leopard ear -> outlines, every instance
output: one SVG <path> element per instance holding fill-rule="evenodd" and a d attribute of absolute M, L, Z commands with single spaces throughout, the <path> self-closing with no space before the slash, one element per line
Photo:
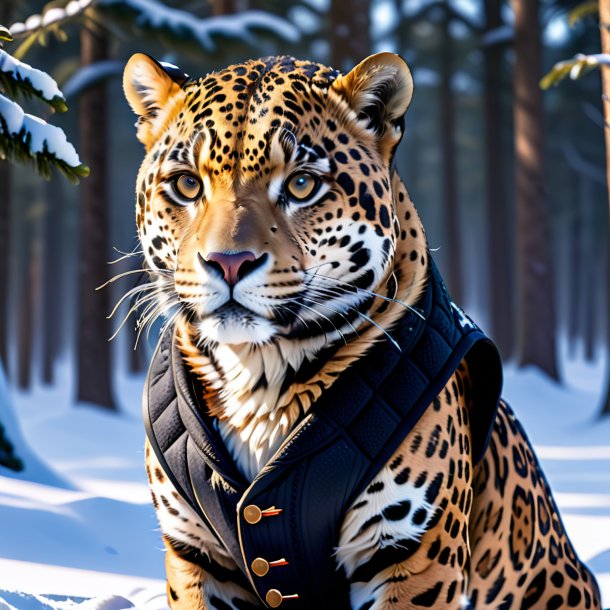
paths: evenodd
<path fill-rule="evenodd" d="M 167 114 L 166 112 L 172 100 L 182 95 L 182 85 L 188 80 L 188 76 L 177 67 L 166 63 L 158 62 L 148 55 L 137 53 L 132 56 L 126 65 L 123 76 L 123 87 L 126 98 L 133 111 L 139 116 L 138 123 L 138 137 L 147 147 L 154 136 L 155 124 L 163 123 L 162 117 Z"/>
<path fill-rule="evenodd" d="M 393 149 L 401 138 L 404 127 L 403 118 L 411 101 L 413 93 L 413 80 L 406 62 L 398 55 L 386 51 L 366 58 L 347 74 L 339 77 L 332 85 L 332 89 L 341 95 L 364 123 L 367 129 L 371 129 L 380 139 L 382 149 L 389 145 Z"/>

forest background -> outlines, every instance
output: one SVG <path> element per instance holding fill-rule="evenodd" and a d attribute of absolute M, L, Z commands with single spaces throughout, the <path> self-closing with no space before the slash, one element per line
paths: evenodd
<path fill-rule="evenodd" d="M 75 188 L 55 171 L 50 181 L 38 180 L 29 168 L 0 162 L 0 358 L 10 380 L 24 390 L 36 380 L 52 384 L 57 360 L 70 354 L 77 369 L 77 398 L 112 409 L 117 407 L 111 376 L 119 360 L 133 372 L 146 368 L 146 349 L 133 352 L 133 322 L 111 343 L 106 342 L 117 326 L 104 321 L 114 301 L 138 280 L 137 276 L 95 293 L 109 277 L 141 263 L 132 257 L 111 267 L 106 263 L 135 248 L 134 181 L 143 150 L 134 137 L 134 118 L 121 93 L 120 76 L 125 60 L 137 50 L 177 64 L 194 77 L 244 58 L 286 53 L 347 69 L 372 52 L 387 50 L 401 53 L 412 67 L 417 87 L 396 164 L 422 217 L 430 245 L 455 299 L 471 312 L 498 343 L 505 359 L 539 366 L 554 379 L 561 380 L 562 345 L 573 355 L 579 348 L 591 362 L 608 350 L 610 253 L 603 121 L 599 70 L 543 91 L 537 83 L 557 62 L 579 54 L 598 54 L 601 47 L 596 3 L 565 0 L 506 2 L 499 0 L 299 0 L 236 0 L 160 3 L 155 0 L 115 0 L 52 2 L 4 0 L 0 8 L 0 23 L 13 25 L 15 40 L 4 48 L 51 74 L 65 91 L 69 111 L 48 118 L 64 130 L 92 173 Z M 48 12 L 56 19 L 41 27 Z M 63 15 L 60 7 L 77 5 Z M 599 409 L 610 411 L 608 399 Z"/>
<path fill-rule="evenodd" d="M 8 83 L 0 61 L 0 94 L 11 94 L 27 110 L 62 128 L 91 174 L 62 165 L 69 178 L 82 177 L 76 186 L 57 170 L 50 154 L 19 155 L 6 144 L 7 125 L 0 112 L 0 151 L 9 156 L 0 162 L 0 367 L 8 383 L 7 400 L 0 400 L 0 473 L 27 471 L 29 450 L 19 431 L 18 407 L 43 389 L 63 386 L 70 408 L 100 409 L 120 416 L 126 409 L 119 379 L 144 375 L 157 335 L 142 336 L 135 351 L 137 311 L 113 341 L 108 341 L 132 305 L 127 299 L 112 319 L 106 319 L 118 299 L 145 278 L 134 272 L 100 290 L 94 290 L 113 276 L 140 268 L 141 259 L 121 255 L 138 249 L 134 217 L 134 184 L 143 150 L 135 138 L 134 116 L 122 96 L 120 77 L 125 61 L 136 51 L 176 64 L 194 77 L 247 58 L 287 53 L 347 70 L 373 51 L 399 52 L 412 68 L 416 91 L 406 119 L 406 134 L 395 161 L 426 227 L 429 244 L 455 298 L 498 344 L 505 360 L 517 369 L 532 366 L 561 390 L 575 363 L 598 372 L 590 381 L 594 405 L 573 405 L 586 412 L 592 426 L 607 425 L 610 408 L 610 234 L 604 120 L 600 67 L 610 73 L 609 55 L 600 55 L 610 1 L 534 0 L 175 0 L 1 0 L 0 21 L 13 34 L 4 41 L 4 51 L 50 74 L 63 91 L 68 112 L 54 113 L 48 105 L 19 95 Z M 553 419 L 553 404 L 544 411 Z M 34 169 L 52 178 L 44 181 Z"/>

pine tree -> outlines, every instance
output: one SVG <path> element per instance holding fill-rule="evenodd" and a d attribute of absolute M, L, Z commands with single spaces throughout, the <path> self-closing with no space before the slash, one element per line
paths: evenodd
<path fill-rule="evenodd" d="M 88 168 L 82 164 L 74 148 L 69 142 L 61 129 L 25 112 L 17 101 L 20 95 L 27 98 L 33 96 L 48 104 L 55 111 L 63 112 L 67 110 L 66 102 L 56 83 L 48 74 L 14 58 L 4 49 L 0 47 L 0 161 L 7 159 L 20 162 L 33 162 L 38 172 L 48 178 L 52 166 L 60 170 L 72 181 L 77 182 L 79 177 L 87 176 L 89 172 Z M 12 41 L 12 36 L 8 29 L 0 25 L 0 43 Z"/>

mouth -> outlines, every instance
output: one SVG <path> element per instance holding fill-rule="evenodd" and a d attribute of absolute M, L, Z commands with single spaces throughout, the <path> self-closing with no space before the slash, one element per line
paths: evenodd
<path fill-rule="evenodd" d="M 218 308 L 211 314 L 222 318 L 226 318 L 230 317 L 235 318 L 256 315 L 249 309 L 231 298 L 224 304 Z"/>
<path fill-rule="evenodd" d="M 255 313 L 231 298 L 230 300 L 200 320 L 198 324 L 200 337 L 205 341 L 212 341 L 217 343 L 236 344 L 248 343 L 257 344 L 268 343 L 277 333 L 277 327 L 273 322 Z"/>

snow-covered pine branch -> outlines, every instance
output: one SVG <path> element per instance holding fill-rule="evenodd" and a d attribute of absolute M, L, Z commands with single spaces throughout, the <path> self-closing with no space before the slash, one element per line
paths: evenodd
<path fill-rule="evenodd" d="M 14 38 L 24 38 L 31 35 L 52 27 L 58 27 L 64 23 L 77 17 L 93 4 L 95 0 L 72 0 L 63 7 L 54 7 L 40 14 L 34 14 L 29 17 L 23 22 L 17 22 L 10 26 L 10 30 Z"/>
<path fill-rule="evenodd" d="M 10 30 L 15 38 L 22 38 L 40 33 L 47 29 L 60 27 L 64 22 L 71 20 L 87 11 L 95 11 L 143 31 L 149 30 L 167 37 L 176 42 L 195 43 L 207 52 L 216 50 L 215 38 L 237 39 L 252 42 L 254 32 L 268 33 L 292 42 L 299 40 L 299 31 L 292 23 L 280 17 L 261 11 L 243 11 L 238 14 L 205 18 L 198 18 L 188 11 L 168 6 L 158 0 L 71 0 L 64 8 L 55 7 L 40 14 L 32 15 L 24 22 L 19 22 L 11 25 Z"/>
<path fill-rule="evenodd" d="M 3 42 L 13 41 L 12 33 L 3 26 L 0 26 L 0 160 L 9 159 L 22 162 L 33 161 L 38 172 L 45 177 L 50 177 L 50 166 L 58 168 L 73 182 L 77 182 L 79 177 L 86 177 L 89 173 L 89 168 L 82 164 L 73 146 L 69 143 L 63 130 L 35 116 L 25 113 L 20 105 L 6 96 L 16 97 L 19 93 L 36 96 L 58 111 L 67 111 L 66 101 L 55 80 L 48 74 L 16 59 L 1 48 Z"/>
<path fill-rule="evenodd" d="M 294 25 L 282 18 L 262 11 L 250 10 L 231 15 L 215 16 L 207 18 L 198 18 L 186 11 L 168 6 L 157 0 L 96 0 L 95 9 L 108 17 L 126 21 L 143 31 L 151 30 L 157 35 L 165 36 L 178 43 L 193 43 L 209 52 L 216 50 L 215 38 L 235 39 L 252 43 L 254 31 L 269 33 L 285 40 L 293 42 L 299 39 L 299 31 Z"/>
<path fill-rule="evenodd" d="M 49 124 L 39 118 L 24 112 L 18 104 L 0 94 L 0 157 L 16 159 L 23 162 L 30 160 L 34 161 L 39 172 L 47 178 L 50 174 L 50 165 L 54 166 L 61 170 L 71 181 L 77 181 L 79 177 L 86 177 L 89 173 L 89 169 L 82 164 L 73 146 L 68 141 L 65 134 L 61 128 Z"/>
<path fill-rule="evenodd" d="M 19 92 L 29 95 L 33 95 L 41 99 L 60 112 L 67 110 L 66 102 L 54 79 L 46 73 L 14 58 L 5 51 L 0 48 L 0 85 L 14 97 Z"/>
<path fill-rule="evenodd" d="M 590 54 L 592 55 L 577 54 L 573 59 L 561 61 L 555 64 L 552 68 L 540 81 L 540 88 L 547 89 L 558 84 L 564 79 L 569 76 L 570 79 L 575 80 L 579 78 L 593 69 L 603 65 L 610 66 L 610 54 L 601 54 Z"/>

